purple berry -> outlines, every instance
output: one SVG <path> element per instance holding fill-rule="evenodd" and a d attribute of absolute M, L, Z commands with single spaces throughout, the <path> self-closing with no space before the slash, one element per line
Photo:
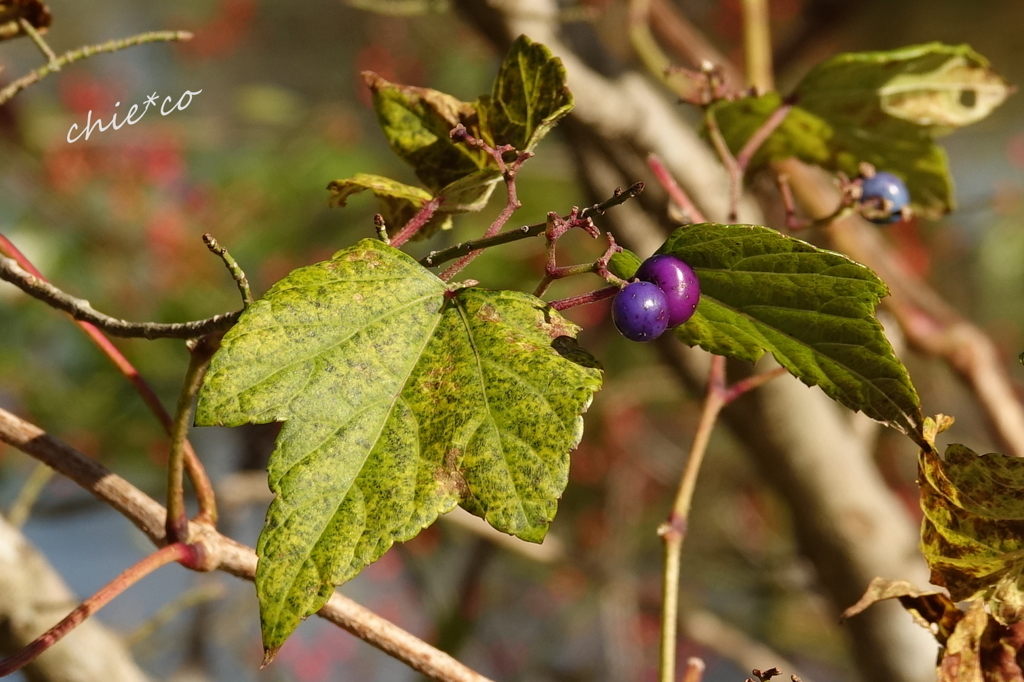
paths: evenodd
<path fill-rule="evenodd" d="M 633 341 L 644 342 L 655 339 L 666 330 L 668 319 L 668 306 L 665 294 L 654 284 L 647 282 L 633 282 L 624 287 L 615 297 L 612 304 L 612 318 L 616 327 L 623 336 Z"/>
<path fill-rule="evenodd" d="M 700 294 L 699 281 L 693 269 L 683 261 L 671 255 L 661 254 L 647 259 L 636 272 L 636 277 L 642 281 L 654 283 L 665 295 L 668 305 L 668 328 L 674 328 L 684 323 L 691 318 L 698 305 Z"/>
<path fill-rule="evenodd" d="M 908 190 L 902 179 L 891 173 L 883 171 L 878 171 L 873 176 L 863 179 L 861 203 L 870 203 L 880 206 L 883 199 L 889 201 L 891 206 L 891 212 L 888 218 L 876 219 L 875 221 L 883 224 L 896 222 L 901 219 L 901 210 L 911 202 Z"/>

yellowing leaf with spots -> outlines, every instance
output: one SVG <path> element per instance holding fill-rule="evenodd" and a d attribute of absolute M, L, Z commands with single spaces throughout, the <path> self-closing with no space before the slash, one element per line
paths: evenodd
<path fill-rule="evenodd" d="M 948 445 L 944 458 L 929 449 L 922 450 L 919 461 L 919 479 L 924 517 L 922 524 L 922 549 L 931 569 L 931 582 L 946 587 L 954 601 L 979 598 L 987 601 L 995 618 L 1004 624 L 1024 621 L 1024 460 L 997 454 L 978 455 L 962 445 Z"/>
<path fill-rule="evenodd" d="M 492 291 L 446 284 L 402 252 L 368 238 L 323 262 L 293 271 L 246 311 L 224 338 L 200 394 L 196 423 L 201 425 L 285 422 L 269 464 L 269 484 L 276 496 L 257 546 L 259 561 L 256 577 L 265 650 L 269 661 L 301 620 L 322 607 L 335 587 L 381 556 L 394 542 L 407 540 L 460 503 L 496 528 L 529 541 L 542 541 L 567 481 L 569 454 L 582 436 L 582 416 L 602 380 L 596 361 L 575 344 L 578 328 L 537 298 L 520 292 Z"/>

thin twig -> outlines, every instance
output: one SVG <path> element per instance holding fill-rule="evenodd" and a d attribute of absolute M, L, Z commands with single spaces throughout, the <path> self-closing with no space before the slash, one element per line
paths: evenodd
<path fill-rule="evenodd" d="M 401 246 L 421 230 L 430 220 L 435 214 L 443 202 L 443 197 L 437 196 L 426 202 L 422 208 L 418 211 L 398 233 L 386 243 L 396 248 Z"/>
<path fill-rule="evenodd" d="M 250 307 L 254 301 L 246 275 L 235 259 L 230 254 L 211 234 L 207 233 L 203 235 L 203 241 L 213 253 L 221 258 L 235 282 L 242 297 L 244 309 Z"/>
<path fill-rule="evenodd" d="M 146 534 L 158 547 L 166 542 L 164 524 L 167 510 L 154 500 L 111 471 L 33 425 L 0 408 L 0 440 L 51 466 L 124 516 Z M 492 682 L 485 677 L 339 593 L 335 593 L 317 614 L 434 680 L 441 682 Z M 214 568 L 250 581 L 254 580 L 257 558 L 252 549 L 218 533 L 208 525 L 192 522 L 189 526 L 190 539 L 200 538 Z"/>
<path fill-rule="evenodd" d="M 769 116 L 765 121 L 751 136 L 736 156 L 736 162 L 741 174 L 746 171 L 753 156 L 775 130 L 780 126 L 792 109 L 792 104 L 784 103 Z"/>
<path fill-rule="evenodd" d="M 194 558 L 195 548 L 183 543 L 175 543 L 161 548 L 126 570 L 84 602 L 56 625 L 14 655 L 0 662 L 0 677 L 6 676 L 22 668 L 59 641 L 81 623 L 135 583 L 158 568 L 173 562 L 187 563 Z"/>
<path fill-rule="evenodd" d="M 629 36 L 634 51 L 643 63 L 648 72 L 661 80 L 666 87 L 685 101 L 699 101 L 704 89 L 701 83 L 680 70 L 671 68 L 671 62 L 661 49 L 651 31 L 650 20 L 650 0 L 629 0 Z"/>
<path fill-rule="evenodd" d="M 547 224 L 543 222 L 510 230 L 485 238 L 463 242 L 439 251 L 433 251 L 418 262 L 426 267 L 433 267 L 476 250 L 482 250 L 492 247 L 544 234 Z M 590 217 L 594 215 L 601 215 L 608 209 L 623 203 L 641 193 L 644 188 L 644 182 L 638 182 L 624 191 L 616 190 L 611 198 L 605 201 L 587 208 L 580 213 L 580 217 Z"/>
<path fill-rule="evenodd" d="M 514 213 L 522 204 L 518 198 L 515 181 L 517 173 L 524 162 L 533 156 L 532 152 L 519 152 L 509 145 L 493 147 L 485 142 L 470 135 L 463 125 L 459 124 L 451 132 L 452 139 L 487 152 L 491 156 L 501 173 L 506 186 L 506 205 L 484 234 L 483 238 L 493 237 L 499 233 Z M 476 250 L 468 253 L 460 258 L 452 265 L 439 275 L 440 279 L 448 281 L 481 254 L 483 250 Z M 504 159 L 505 153 L 516 153 L 516 158 L 509 164 Z"/>
<path fill-rule="evenodd" d="M 615 296 L 622 289 L 617 286 L 612 286 L 579 295 L 553 301 L 549 303 L 552 308 L 559 311 L 592 303 Z"/>
<path fill-rule="evenodd" d="M 114 336 L 151 339 L 164 338 L 188 339 L 226 330 L 235 324 L 242 310 L 222 314 L 203 320 L 179 323 L 131 322 L 111 317 L 93 309 L 88 301 L 72 297 L 44 280 L 29 273 L 12 259 L 0 255 L 0 278 L 13 284 L 29 295 L 71 315 L 74 319 L 88 322 Z"/>
<path fill-rule="evenodd" d="M 694 67 L 699 67 L 705 63 L 714 64 L 721 74 L 724 81 L 725 89 L 735 91 L 741 88 L 743 83 L 742 75 L 733 67 L 726 55 L 716 49 L 706 37 L 693 25 L 672 0 L 652 0 L 650 11 L 650 25 L 663 44 L 680 58 Z"/>
<path fill-rule="evenodd" d="M 146 405 L 158 420 L 166 433 L 170 436 L 172 421 L 170 415 L 155 392 L 138 371 L 100 330 L 91 323 L 76 319 L 74 322 L 109 359 L 134 388 Z M 217 520 L 217 510 L 213 488 L 205 471 L 190 443 L 186 440 L 185 446 L 186 467 L 196 495 L 199 511 L 196 520 L 215 524 Z M 47 280 L 8 238 L 0 233 L 0 253 L 13 259 L 24 270 L 41 281 Z"/>
<path fill-rule="evenodd" d="M 132 631 L 124 636 L 124 642 L 127 647 L 132 648 L 143 642 L 183 612 L 194 607 L 223 598 L 226 592 L 225 586 L 219 582 L 200 585 L 185 592 L 170 602 L 163 605 L 148 619 Z"/>
<path fill-rule="evenodd" d="M 678 620 L 678 605 L 681 549 L 687 533 L 690 512 L 697 479 L 712 431 L 722 409 L 740 396 L 758 387 L 786 371 L 778 368 L 750 377 L 731 386 L 726 386 L 725 357 L 714 355 L 711 359 L 705 398 L 700 420 L 668 519 L 657 529 L 665 547 L 663 579 L 660 682 L 674 682 Z"/>
<path fill-rule="evenodd" d="M 168 475 L 166 533 L 172 543 L 187 540 L 188 523 L 184 502 L 183 478 L 184 468 L 184 445 L 191 420 L 194 399 L 200 388 L 210 361 L 219 347 L 220 335 L 203 336 L 196 344 L 190 344 L 190 361 L 181 390 L 171 433 L 170 453 L 168 460 Z"/>
<path fill-rule="evenodd" d="M 33 41 L 47 59 L 50 67 L 53 71 L 60 71 L 60 66 L 57 62 L 57 58 L 55 54 L 41 34 L 28 20 L 23 17 L 19 17 L 18 21 L 22 29 Z"/>
<path fill-rule="evenodd" d="M 648 165 L 658 181 L 667 192 L 671 200 L 675 202 L 682 212 L 688 223 L 701 223 L 706 222 L 706 218 L 696 207 L 686 193 L 679 185 L 672 174 L 657 154 L 652 152 L 648 155 L 647 160 Z"/>
<path fill-rule="evenodd" d="M 730 189 L 728 209 L 728 221 L 733 224 L 737 219 L 742 183 L 743 172 L 729 148 L 721 132 L 714 115 L 708 109 L 704 117 L 706 126 L 713 145 L 728 174 L 730 185 Z"/>
<path fill-rule="evenodd" d="M 759 93 L 769 92 L 774 89 L 771 40 L 767 0 L 743 0 L 744 32 L 744 43 L 747 83 Z"/>
<path fill-rule="evenodd" d="M 710 436 L 719 413 L 724 405 L 725 357 L 713 355 L 708 380 L 708 387 L 700 420 L 668 521 L 657 530 L 664 543 L 663 593 L 660 656 L 660 682 L 675 682 L 678 615 L 678 605 L 681 547 L 687 531 L 688 517 L 697 477 Z"/>
<path fill-rule="evenodd" d="M 155 31 L 136 35 L 131 37 L 109 41 L 105 43 L 82 47 L 65 53 L 57 58 L 54 62 L 41 67 L 14 81 L 0 91 L 0 107 L 19 92 L 57 71 L 62 67 L 80 60 L 97 54 L 114 52 L 138 45 L 155 42 L 176 41 L 188 41 L 194 36 L 188 31 Z"/>
<path fill-rule="evenodd" d="M 53 474 L 54 470 L 45 464 L 39 463 L 35 467 L 21 488 L 7 515 L 8 522 L 15 528 L 20 529 L 27 520 L 35 503 Z"/>

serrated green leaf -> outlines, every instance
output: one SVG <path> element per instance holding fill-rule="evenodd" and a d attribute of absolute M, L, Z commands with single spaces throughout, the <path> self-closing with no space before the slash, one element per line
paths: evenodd
<path fill-rule="evenodd" d="M 693 318 L 676 329 L 677 336 L 687 345 L 698 345 L 712 353 L 754 362 L 769 351 L 782 366 L 807 384 L 819 386 L 828 396 L 847 407 L 901 430 L 923 445 L 923 422 L 918 395 L 902 363 L 898 360 L 873 313 L 880 298 L 888 294 L 885 285 L 870 270 L 844 256 L 783 235 L 765 226 L 701 224 L 678 228 L 658 251 L 676 256 L 693 267 L 700 281 L 701 299 Z"/>
<path fill-rule="evenodd" d="M 500 530 L 534 542 L 542 540 L 567 480 L 569 452 L 582 436 L 582 415 L 601 382 L 596 362 L 574 343 L 578 329 L 541 301 L 524 293 L 460 289 L 445 284 L 406 254 L 369 238 L 336 254 L 331 260 L 294 271 L 244 313 L 214 358 L 200 394 L 196 420 L 199 425 L 285 422 L 269 465 L 269 482 L 275 496 L 256 550 L 260 556 L 256 578 L 265 648 L 271 657 L 301 620 L 321 607 L 335 587 L 381 556 L 396 541 L 407 540 L 460 502 Z"/>
<path fill-rule="evenodd" d="M 962 445 L 947 446 L 945 457 L 941 458 L 930 448 L 922 450 L 919 461 L 919 481 L 921 488 L 921 504 L 925 514 L 922 526 L 922 549 L 932 571 L 931 582 L 946 587 L 955 601 L 982 597 L 989 602 L 993 613 L 1002 623 L 1024 620 L 1024 460 L 996 454 L 978 455 Z"/>
<path fill-rule="evenodd" d="M 634 253 L 626 249 L 622 249 L 622 251 L 616 253 L 609 259 L 608 268 L 611 273 L 627 281 L 632 279 L 639 268 L 641 264 L 641 259 Z"/>
<path fill-rule="evenodd" d="M 514 42 L 501 65 L 490 95 L 481 95 L 477 104 L 480 126 L 489 142 L 496 146 L 508 144 L 520 151 L 531 151 L 556 123 L 573 108 L 573 97 L 566 84 L 566 73 L 560 59 L 553 56 L 547 47 L 522 35 Z"/>
<path fill-rule="evenodd" d="M 391 83 L 373 72 L 367 71 L 362 75 L 373 95 L 373 103 L 383 132 L 394 152 L 412 166 L 417 176 L 430 190 L 434 192 L 486 166 L 491 162 L 486 153 L 464 144 L 457 144 L 450 139 L 450 132 L 457 124 L 463 124 L 473 135 L 478 135 L 475 106 L 435 90 Z"/>
<path fill-rule="evenodd" d="M 345 206 L 350 196 L 369 190 L 377 197 L 381 214 L 389 230 L 393 233 L 397 231 L 416 215 L 431 198 L 430 193 L 420 188 L 407 185 L 382 176 L 360 173 L 352 178 L 332 181 L 327 187 L 331 193 L 330 204 L 339 207 Z M 428 237 L 440 230 L 452 229 L 451 212 L 439 210 L 412 239 L 420 239 Z"/>
<path fill-rule="evenodd" d="M 935 218 L 954 209 L 952 182 L 945 153 L 933 140 L 934 136 L 984 118 L 1008 96 L 1009 88 L 982 57 L 966 46 L 952 46 L 935 43 L 892 51 L 842 54 L 817 66 L 805 77 L 789 100 L 795 105 L 751 161 L 751 171 L 770 161 L 792 156 L 855 177 L 863 161 L 900 176 L 907 183 L 914 208 L 922 215 Z M 776 92 L 716 103 L 707 112 L 715 118 L 730 148 L 735 154 L 783 102 Z"/>

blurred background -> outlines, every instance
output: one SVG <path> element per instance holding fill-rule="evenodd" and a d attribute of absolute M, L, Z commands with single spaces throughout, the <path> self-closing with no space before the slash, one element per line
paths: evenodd
<path fill-rule="evenodd" d="M 295 267 L 317 261 L 373 233 L 373 197 L 355 196 L 344 209 L 328 208 L 327 182 L 366 171 L 416 184 L 381 136 L 359 73 L 368 68 L 395 82 L 436 88 L 468 101 L 488 90 L 500 57 L 482 35 L 438 1 L 238 0 L 159 2 L 51 0 L 54 23 L 46 37 L 57 52 L 149 30 L 182 28 L 196 33 L 190 43 L 145 45 L 72 65 L 0 106 L 0 230 L 56 285 L 116 318 L 171 322 L 198 319 L 239 307 L 238 293 L 219 260 L 206 250 L 200 236 L 211 232 L 242 264 L 257 295 Z M 604 303 L 569 311 L 584 328 L 581 341 L 606 367 L 606 384 L 586 417 L 586 435 L 573 457 L 570 482 L 544 551 L 535 555 L 494 543 L 457 523 L 438 523 L 365 570 L 341 591 L 489 676 L 502 680 L 585 681 L 656 679 L 662 545 L 654 531 L 665 516 L 697 421 L 700 400 L 667 374 L 654 350 L 616 335 Z M 788 508 L 765 485 L 728 429 L 717 430 L 701 477 L 683 559 L 683 608 L 697 619 L 696 629 L 763 643 L 817 681 L 858 680 L 836 606 L 820 594 L 814 570 L 796 549 Z M 1017 386 L 1024 375 L 1014 360 L 1024 343 L 1024 99 L 1016 95 L 991 117 L 946 139 L 960 210 L 938 224 L 914 220 L 886 229 L 901 258 L 994 339 Z M 115 600 L 98 618 L 130 639 L 133 655 L 156 680 L 190 675 L 213 680 L 413 680 L 418 675 L 346 633 L 314 618 L 302 625 L 270 667 L 258 673 L 261 650 L 253 586 L 222 575 L 197 575 L 171 565 Z M 154 496 L 161 496 L 167 438 L 126 381 L 65 317 L 3 283 L 0 287 L 0 404 L 111 467 Z M 815 63 L 840 51 L 886 49 L 933 40 L 972 44 L 1010 83 L 1024 83 L 1020 35 L 1024 4 L 1011 0 L 864 0 L 770 0 L 780 90 L 786 91 Z M 79 595 L 88 595 L 150 550 L 141 534 L 68 481 L 51 478 L 24 529 Z M 233 430 L 198 429 L 192 440 L 223 494 L 223 532 L 254 546 L 267 504 L 260 477 L 276 433 L 271 426 Z M 565 139 L 556 128 L 520 174 L 518 226 L 588 202 Z M 941 362 L 909 356 L 907 362 L 928 411 L 957 415 L 959 439 L 982 453 L 996 448 L 969 394 Z M 536 239 L 489 251 L 465 272 L 487 287 L 533 289 L 543 271 L 543 242 Z M 172 407 L 188 363 L 180 341 L 117 340 L 116 344 Z M 725 54 L 742 65 L 741 0 L 674 0 L 679 9 Z M 606 59 L 633 65 L 620 0 L 591 0 L 565 7 L 568 22 L 587 24 L 611 46 Z M 152 107 L 138 124 L 67 143 L 68 127 L 140 104 L 152 93 L 177 99 L 186 90 L 197 92 L 187 109 L 162 116 Z M 874 455 L 890 486 L 918 516 L 913 447 L 901 435 L 882 431 Z M 750 672 L 710 643 L 686 637 L 680 654 L 705 657 L 709 682 L 739 681 Z M 0 511 L 12 505 L 35 465 L 24 455 L 0 444 Z M 480 235 L 500 208 L 497 199 L 484 213 L 455 217 L 456 228 L 410 248 L 415 254 Z M 0 42 L 0 85 L 42 64 L 31 40 Z M 564 263 L 594 260 L 602 246 L 576 234 L 564 240 Z M 600 280 L 585 277 L 553 286 L 552 299 L 595 288 Z"/>

